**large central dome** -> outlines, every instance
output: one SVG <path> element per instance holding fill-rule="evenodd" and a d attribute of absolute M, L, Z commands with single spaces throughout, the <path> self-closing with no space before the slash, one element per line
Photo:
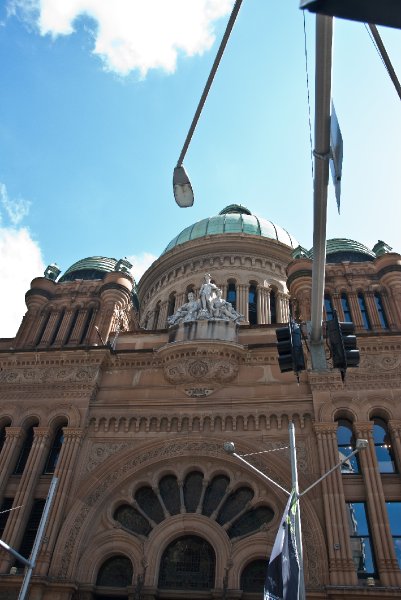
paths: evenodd
<path fill-rule="evenodd" d="M 244 234 L 258 236 L 275 240 L 295 249 L 300 244 L 286 230 L 270 221 L 252 214 L 250 210 L 243 206 L 236 204 L 232 204 L 220 211 L 218 215 L 201 220 L 186 228 L 171 241 L 163 252 L 163 254 L 179 245 L 195 239 L 212 235 L 225 234 Z"/>

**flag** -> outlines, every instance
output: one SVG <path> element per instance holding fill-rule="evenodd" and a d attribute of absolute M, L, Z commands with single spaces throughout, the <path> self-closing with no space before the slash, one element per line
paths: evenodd
<path fill-rule="evenodd" d="M 300 569 L 298 552 L 297 547 L 296 514 L 298 507 L 295 491 L 293 490 L 288 500 L 275 541 L 270 559 L 268 565 L 265 583 L 264 596 L 264 600 L 299 600 L 299 573 Z"/>

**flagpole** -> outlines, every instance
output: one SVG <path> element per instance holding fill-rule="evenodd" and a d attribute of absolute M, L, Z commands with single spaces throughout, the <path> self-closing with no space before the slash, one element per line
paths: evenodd
<path fill-rule="evenodd" d="M 295 428 L 294 424 L 291 420 L 289 423 L 289 434 L 290 452 L 291 464 L 292 484 L 292 488 L 295 492 L 296 498 L 296 511 L 295 515 L 296 525 L 296 537 L 299 562 L 299 600 L 305 600 L 305 586 L 304 577 L 303 554 L 302 540 L 301 521 L 299 496 L 300 498 L 299 490 L 297 464 L 297 460 L 295 440 Z"/>

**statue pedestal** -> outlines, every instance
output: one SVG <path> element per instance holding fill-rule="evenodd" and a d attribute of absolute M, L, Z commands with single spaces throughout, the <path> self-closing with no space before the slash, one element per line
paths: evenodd
<path fill-rule="evenodd" d="M 168 342 L 179 342 L 197 340 L 218 340 L 232 342 L 237 342 L 238 334 L 237 336 L 238 325 L 234 322 L 221 319 L 215 320 L 201 320 L 186 322 L 173 326 L 169 330 L 169 337 Z"/>

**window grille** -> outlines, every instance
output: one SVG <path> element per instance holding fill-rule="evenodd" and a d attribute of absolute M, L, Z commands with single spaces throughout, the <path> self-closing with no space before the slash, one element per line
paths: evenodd
<path fill-rule="evenodd" d="M 210 590 L 214 588 L 215 570 L 215 554 L 213 549 L 209 543 L 201 538 L 196 536 L 184 536 L 171 543 L 164 552 L 161 560 L 159 576 L 159 588 L 164 589 Z"/>
<path fill-rule="evenodd" d="M 99 570 L 96 583 L 97 586 L 112 587 L 126 587 L 132 584 L 133 576 L 133 569 L 131 561 L 127 557 L 119 555 L 110 558 L 103 563 Z"/>
<path fill-rule="evenodd" d="M 268 558 L 264 559 L 254 560 L 245 567 L 241 575 L 241 588 L 243 592 L 263 594 L 267 567 L 269 560 Z"/>

